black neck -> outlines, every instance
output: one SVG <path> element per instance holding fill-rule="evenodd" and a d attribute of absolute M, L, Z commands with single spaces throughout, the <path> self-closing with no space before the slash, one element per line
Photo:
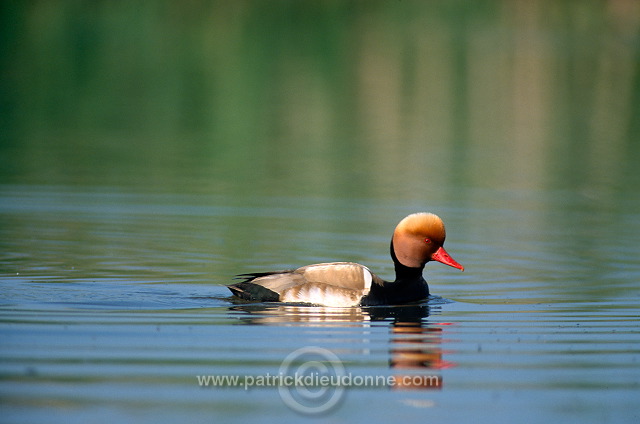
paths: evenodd
<path fill-rule="evenodd" d="M 408 267 L 400 263 L 397 259 L 392 240 L 391 245 L 391 256 L 395 265 L 396 278 L 394 282 L 385 282 L 381 284 L 372 284 L 369 294 L 363 297 L 361 301 L 361 306 L 384 305 L 397 305 L 424 301 L 429 295 L 429 289 L 427 284 L 422 275 L 424 266 L 417 268 Z"/>
<path fill-rule="evenodd" d="M 424 265 L 420 267 L 416 268 L 408 267 L 399 262 L 395 253 L 394 245 L 392 239 L 390 246 L 390 253 L 394 264 L 396 276 L 395 282 L 406 280 L 421 279 L 424 267 Z"/>

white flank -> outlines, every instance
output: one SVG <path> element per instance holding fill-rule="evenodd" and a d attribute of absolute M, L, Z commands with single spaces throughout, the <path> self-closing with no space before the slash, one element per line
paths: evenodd
<path fill-rule="evenodd" d="M 368 268 L 364 266 L 361 268 L 363 269 L 364 285 L 364 294 L 368 293 L 371 287 L 372 279 L 372 274 Z"/>
<path fill-rule="evenodd" d="M 286 302 L 298 302 L 309 303 L 317 305 L 333 307 L 350 307 L 359 305 L 359 298 L 353 294 L 343 292 L 342 289 L 312 284 L 306 287 L 301 288 L 297 293 L 288 290 L 283 293 L 281 297 L 281 301 Z"/>

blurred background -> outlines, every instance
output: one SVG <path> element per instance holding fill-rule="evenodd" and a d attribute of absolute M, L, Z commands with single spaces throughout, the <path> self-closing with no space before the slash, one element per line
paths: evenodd
<path fill-rule="evenodd" d="M 570 190 L 604 203 L 638 191 L 640 176 L 640 3 L 634 0 L 584 1 L 529 0 L 479 1 L 194 1 L 3 1 L 0 7 L 0 183 L 125 188 L 142 191 L 313 196 L 413 199 L 440 198 L 453 190 L 463 198 L 469 189 Z"/>
<path fill-rule="evenodd" d="M 0 9 L 0 405 L 6 422 L 258 422 L 299 423 L 301 418 L 284 406 L 276 390 L 201 390 L 194 379 L 196 374 L 275 374 L 286 355 L 303 346 L 322 346 L 338 353 L 350 370 L 388 375 L 397 346 L 419 341 L 423 371 L 440 375 L 445 389 L 433 391 L 350 390 L 343 406 L 325 418 L 334 422 L 393 422 L 403 418 L 496 423 L 522 420 L 571 423 L 638 422 L 640 231 L 640 5 L 639 0 L 244 0 L 207 1 L 1 0 Z M 292 268 L 311 263 L 343 260 L 361 262 L 385 279 L 395 276 L 388 249 L 392 230 L 402 217 L 417 210 L 439 213 L 447 224 L 447 251 L 467 269 L 464 273 L 433 263 L 424 270 L 434 297 L 427 308 L 409 308 L 417 339 L 407 339 L 390 318 L 381 322 L 361 308 L 336 313 L 313 307 L 289 309 L 232 303 L 227 287 L 235 274 Z"/>

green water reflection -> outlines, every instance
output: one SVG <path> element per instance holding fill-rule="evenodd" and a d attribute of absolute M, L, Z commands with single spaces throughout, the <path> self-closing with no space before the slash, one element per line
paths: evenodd
<path fill-rule="evenodd" d="M 640 90 L 640 11 L 637 1 L 537 1 L 522 2 L 502 1 L 393 2 L 373 1 L 319 2 L 277 1 L 152 2 L 2 2 L 1 25 L 0 181 L 15 183 L 47 183 L 133 187 L 154 190 L 299 194 L 430 199 L 442 188 L 458 193 L 471 186 L 532 190 L 571 189 L 609 204 L 639 188 Z"/>

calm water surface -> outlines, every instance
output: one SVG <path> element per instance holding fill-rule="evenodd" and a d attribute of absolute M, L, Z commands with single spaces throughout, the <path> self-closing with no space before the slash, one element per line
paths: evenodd
<path fill-rule="evenodd" d="M 640 3 L 636 0 L 598 1 L 368 1 L 58 2 L 35 0 L 0 5 L 0 421 L 11 423 L 188 423 L 315 422 L 640 423 L 640 142 Z M 438 213 L 447 224 L 447 249 L 466 269 L 464 273 L 433 262 L 424 272 L 434 297 L 424 304 L 401 308 L 339 309 L 234 303 L 226 287 L 236 274 L 284 269 L 325 261 L 357 261 L 385 278 L 394 277 L 388 243 L 397 221 L 418 210 Z M 236 387 L 229 380 L 220 387 L 200 387 L 197 376 L 277 376 L 282 369 L 361 377 L 419 377 L 400 387 L 353 385 L 349 387 Z M 320 417 L 296 412 L 296 406 L 330 405 Z"/>
<path fill-rule="evenodd" d="M 313 418 L 295 412 L 283 402 L 277 387 L 199 387 L 197 375 L 277 375 L 286 356 L 303 347 L 324 348 L 337 355 L 346 372 L 356 376 L 433 376 L 438 383 L 429 387 L 348 387 L 338 403 L 322 416 L 330 422 L 435 419 L 482 422 L 525 420 L 532 422 L 637 422 L 640 368 L 638 215 L 622 211 L 588 210 L 593 200 L 579 195 L 480 191 L 474 209 L 430 208 L 444 217 L 448 230 L 447 249 L 467 268 L 464 273 L 431 263 L 425 271 L 435 296 L 423 305 L 399 308 L 334 308 L 233 303 L 225 286 L 235 273 L 285 268 L 316 261 L 357 260 L 389 278 L 393 271 L 387 251 L 389 236 L 398 218 L 427 206 L 320 198 L 226 197 L 162 193 L 152 194 L 53 187 L 3 186 L 2 193 L 1 366 L 0 392 L 6 422 L 111 422 L 115 420 L 145 422 L 244 422 L 254 420 L 293 422 Z"/>

